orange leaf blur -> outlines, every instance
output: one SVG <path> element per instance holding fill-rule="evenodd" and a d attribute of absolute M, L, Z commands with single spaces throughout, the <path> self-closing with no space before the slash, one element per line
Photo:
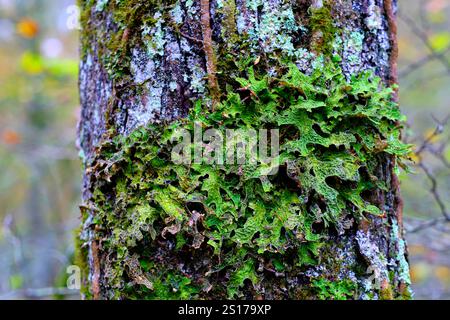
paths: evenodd
<path fill-rule="evenodd" d="M 20 135 L 16 131 L 10 130 L 4 130 L 6 131 L 2 132 L 1 139 L 5 144 L 12 145 L 16 145 L 21 143 L 22 139 Z"/>
<path fill-rule="evenodd" d="M 33 20 L 29 18 L 23 18 L 17 25 L 17 32 L 22 36 L 30 39 L 35 37 L 39 31 L 39 25 Z"/>

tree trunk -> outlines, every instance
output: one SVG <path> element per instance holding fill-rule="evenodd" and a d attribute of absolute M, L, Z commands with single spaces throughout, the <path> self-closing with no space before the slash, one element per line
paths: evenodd
<path fill-rule="evenodd" d="M 219 298 L 288 299 L 376 299 L 409 298 L 410 279 L 402 225 L 402 205 L 395 170 L 409 150 L 399 140 L 401 120 L 396 103 L 396 46 L 395 0 L 151 0 L 82 0 L 82 21 L 80 81 L 82 111 L 78 140 L 84 157 L 83 215 L 78 258 L 85 274 L 83 297 L 98 299 L 204 299 Z M 253 167 L 242 164 L 221 166 L 170 162 L 172 143 L 165 136 L 178 127 L 191 131 L 197 121 L 203 129 L 250 128 L 279 129 L 281 146 L 278 172 L 266 177 Z"/>

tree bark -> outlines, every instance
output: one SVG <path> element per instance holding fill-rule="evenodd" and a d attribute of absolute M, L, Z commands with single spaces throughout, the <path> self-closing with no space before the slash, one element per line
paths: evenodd
<path fill-rule="evenodd" d="M 347 81 L 365 71 L 373 71 L 387 86 L 397 83 L 396 66 L 397 52 L 395 14 L 398 6 L 396 0 L 200 0 L 158 1 L 124 0 L 120 1 L 82 0 L 82 17 L 80 79 L 81 120 L 79 126 L 79 143 L 85 166 L 83 189 L 83 223 L 80 233 L 80 265 L 84 265 L 85 298 L 103 299 L 134 298 L 224 298 L 307 299 L 338 298 L 375 299 L 409 298 L 409 272 L 402 223 L 402 207 L 398 179 L 395 173 L 396 157 L 382 152 L 376 155 L 376 180 L 384 182 L 385 188 L 378 188 L 365 195 L 365 199 L 382 210 L 384 215 L 365 214 L 359 218 L 349 206 L 344 224 L 331 226 L 319 221 L 312 228 L 323 236 L 317 263 L 298 266 L 290 265 L 279 271 L 271 264 L 251 266 L 258 280 L 244 279 L 236 293 L 227 292 L 226 286 L 236 269 L 224 270 L 211 277 L 210 265 L 221 264 L 221 256 L 213 255 L 211 247 L 205 244 L 196 249 L 174 250 L 174 238 L 159 236 L 154 241 L 144 231 L 142 243 L 151 256 L 160 257 L 172 273 L 181 274 L 200 289 L 177 296 L 158 293 L 156 286 L 160 282 L 176 291 L 183 290 L 181 278 L 174 277 L 170 285 L 167 274 L 158 274 L 152 269 L 146 269 L 142 256 L 134 243 L 127 248 L 130 253 L 119 263 L 119 254 L 107 246 L 115 235 L 97 217 L 99 204 L 92 201 L 98 185 L 98 156 L 103 150 L 101 146 L 117 136 L 129 136 L 141 126 L 168 123 L 187 117 L 195 101 L 202 99 L 213 109 L 223 98 L 229 80 L 245 73 L 236 62 L 245 57 L 251 60 L 259 72 L 281 77 L 276 67 L 282 61 L 293 61 L 303 73 L 309 74 L 320 55 L 327 61 L 340 57 L 339 65 Z M 112 276 L 112 265 L 123 265 L 123 272 Z M 116 190 L 103 195 L 108 199 L 120 197 Z"/>

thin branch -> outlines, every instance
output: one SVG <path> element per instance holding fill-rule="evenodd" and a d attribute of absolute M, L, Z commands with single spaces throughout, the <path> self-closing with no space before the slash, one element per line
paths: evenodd
<path fill-rule="evenodd" d="M 418 11 L 421 27 L 425 29 L 426 30 L 428 30 L 430 27 L 429 21 L 428 21 L 426 13 L 427 12 L 426 7 L 427 4 L 429 0 L 420 0 L 419 9 Z"/>
<path fill-rule="evenodd" d="M 386 13 L 389 30 L 389 34 L 391 45 L 391 51 L 389 60 L 390 68 L 390 85 L 398 84 L 398 63 L 397 65 L 398 56 L 397 25 L 396 16 L 394 12 L 394 9 L 392 0 L 384 0 L 384 9 Z M 398 101 L 398 89 L 395 90 L 394 100 Z"/>
<path fill-rule="evenodd" d="M 433 52 L 429 54 L 415 62 L 410 64 L 407 66 L 401 71 L 400 72 L 399 77 L 402 78 L 407 76 L 418 69 L 422 67 L 434 59 L 446 59 L 446 55 L 449 51 L 450 53 L 450 48 L 447 48 L 445 51 L 441 52 L 437 52 L 433 51 Z"/>
<path fill-rule="evenodd" d="M 213 108 L 218 103 L 219 97 L 219 87 L 216 75 L 217 74 L 216 57 L 214 51 L 212 37 L 211 21 L 210 10 L 210 0 L 200 0 L 201 10 L 201 19 L 200 19 L 203 38 L 203 47 L 205 52 L 206 60 L 206 64 L 208 76 L 208 82 L 210 91 L 213 101 Z"/>
<path fill-rule="evenodd" d="M 100 287 L 100 274 L 101 272 L 100 267 L 99 248 L 99 244 L 97 240 L 93 240 L 91 243 L 90 249 L 93 262 L 93 269 L 92 284 L 91 284 L 93 296 L 94 300 L 98 300 L 101 298 Z"/>
<path fill-rule="evenodd" d="M 427 149 L 429 149 L 431 142 L 443 132 L 445 126 L 449 123 L 450 119 L 450 115 L 446 117 L 443 121 L 438 120 L 435 116 L 432 115 L 433 120 L 437 123 L 436 127 L 433 132 L 433 133 L 429 135 L 417 149 L 416 148 L 415 154 L 419 156 L 422 153 Z"/>
<path fill-rule="evenodd" d="M 441 218 L 437 218 L 426 221 L 411 229 L 406 229 L 407 233 L 416 233 L 422 231 L 431 227 L 435 227 L 440 224 L 448 221 L 444 218 L 440 217 Z"/>
<path fill-rule="evenodd" d="M 421 77 L 418 79 L 407 85 L 402 85 L 403 90 L 409 89 L 411 90 L 420 85 L 424 85 L 424 81 L 426 78 L 427 83 L 431 82 L 433 80 L 437 80 L 448 77 L 450 76 L 450 72 L 446 70 L 442 70 L 440 71 L 432 74 L 428 76 Z"/>
<path fill-rule="evenodd" d="M 417 148 L 415 152 L 416 156 L 420 159 L 417 165 L 425 174 L 426 178 L 430 181 L 431 185 L 429 192 L 438 206 L 442 217 L 429 220 L 422 223 L 412 229 L 407 231 L 412 233 L 421 231 L 431 227 L 438 227 L 444 222 L 450 222 L 450 214 L 444 201 L 439 191 L 439 187 L 437 177 L 433 174 L 431 170 L 423 161 L 423 153 L 427 152 L 443 162 L 450 169 L 450 165 L 444 156 L 443 153 L 447 146 L 448 141 L 445 142 L 436 147 L 434 141 L 443 133 L 445 128 L 450 122 L 450 115 L 441 120 L 432 115 L 433 120 L 436 124 L 434 131 L 424 139 L 424 140 Z"/>
<path fill-rule="evenodd" d="M 430 191 L 430 192 L 438 205 L 440 209 L 441 213 L 447 221 L 450 221 L 450 214 L 449 214 L 445 204 L 442 199 L 437 187 L 438 187 L 437 179 L 435 178 L 429 168 L 422 163 L 420 163 L 419 166 L 424 172 L 431 183 L 432 185 Z"/>

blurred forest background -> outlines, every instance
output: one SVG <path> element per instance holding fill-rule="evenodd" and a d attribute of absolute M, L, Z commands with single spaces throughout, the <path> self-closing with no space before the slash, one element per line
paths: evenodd
<path fill-rule="evenodd" d="M 78 33 L 76 27 L 74 0 L 0 0 L 0 299 L 78 298 L 78 292 L 66 289 L 66 268 L 73 263 L 73 236 L 79 222 L 81 166 L 76 145 L 76 125 L 79 114 L 77 79 L 78 65 Z M 402 188 L 405 205 L 405 223 L 409 247 L 413 288 L 417 299 L 450 299 L 450 211 L 450 135 L 449 123 L 450 107 L 450 0 L 399 0 L 400 96 L 402 111 L 407 114 L 409 127 L 405 132 L 405 140 L 416 145 L 414 174 L 408 175 L 402 173 Z"/>

